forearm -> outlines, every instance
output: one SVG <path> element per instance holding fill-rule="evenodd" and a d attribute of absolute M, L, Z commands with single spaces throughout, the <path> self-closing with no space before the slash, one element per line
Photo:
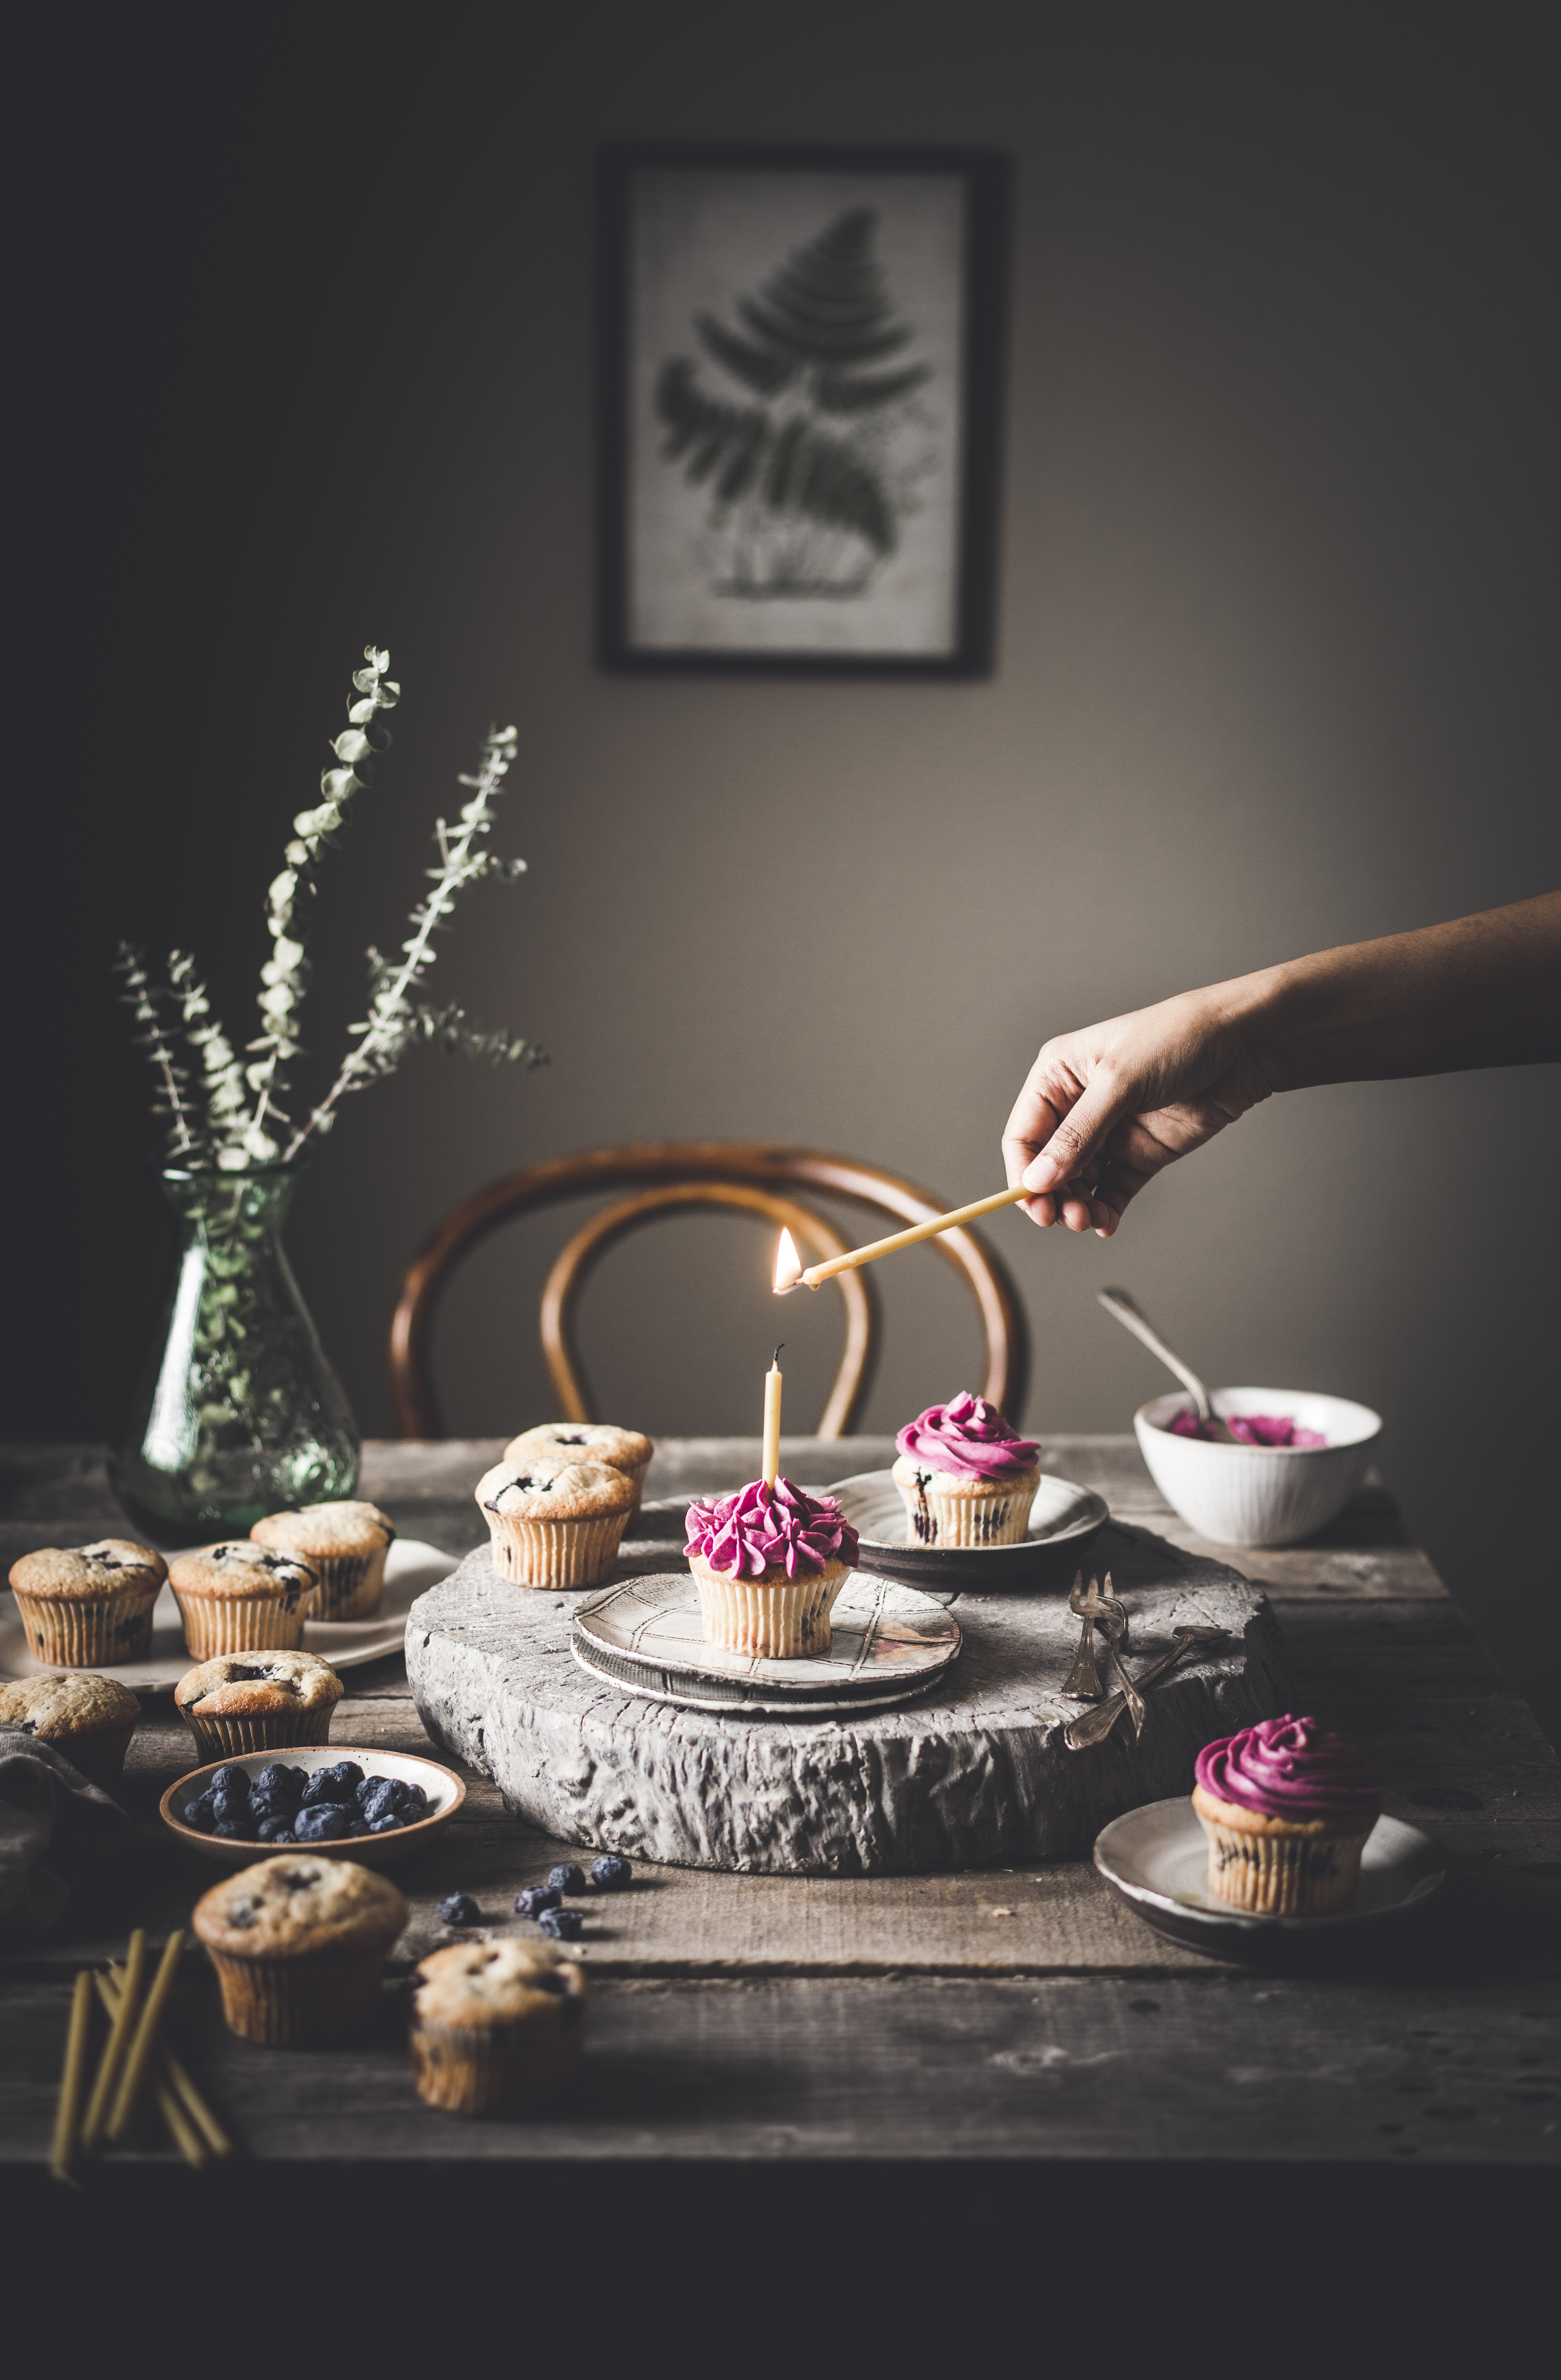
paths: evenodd
<path fill-rule="evenodd" d="M 1315 953 L 1212 989 L 1210 996 L 1237 1026 L 1270 1090 L 1349 1080 L 1379 1079 L 1484 1066 L 1561 1060 L 1561 897 L 1558 892 L 1409 933 Z"/>

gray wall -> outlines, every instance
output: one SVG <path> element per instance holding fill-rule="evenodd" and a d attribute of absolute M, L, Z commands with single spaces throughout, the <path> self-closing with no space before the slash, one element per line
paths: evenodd
<path fill-rule="evenodd" d="M 545 1154 L 643 1135 L 770 1135 L 867 1156 L 962 1200 L 1000 1184 L 999 1126 L 1035 1048 L 1051 1031 L 1277 958 L 1507 901 L 1555 883 L 1556 198 L 1539 168 L 1552 85 L 1543 12 L 1472 6 L 1047 6 L 1037 0 L 794 1 L 783 11 L 666 1 L 442 15 L 363 72 L 349 144 L 338 115 L 350 52 L 291 12 L 260 12 L 214 103 L 200 236 L 167 285 L 148 364 L 116 599 L 136 671 L 122 698 L 127 800 L 109 840 L 115 890 L 153 937 L 196 940 L 236 1004 L 249 997 L 261 890 L 363 639 L 387 641 L 406 692 L 394 752 L 352 824 L 324 899 L 311 1039 L 328 1056 L 357 993 L 358 951 L 392 938 L 427 858 L 426 829 L 495 713 L 521 730 L 500 840 L 531 874 L 473 897 L 441 961 L 442 990 L 545 1042 L 552 1069 L 526 1080 L 427 1059 L 353 1104 L 298 1202 L 295 1260 L 367 1431 L 389 1428 L 381 1341 L 399 1267 L 439 1214 L 481 1181 Z M 599 140 L 624 136 L 973 143 L 1007 151 L 1017 167 L 998 672 L 970 686 L 605 679 L 591 665 L 591 157 Z M 1035 1327 L 1035 1428 L 1119 1430 L 1161 1375 L 1094 1306 L 1096 1287 L 1124 1281 L 1214 1380 L 1338 1390 L 1386 1414 L 1384 1463 L 1422 1537 L 1493 1642 L 1537 1641 L 1513 1666 L 1556 1718 L 1561 1652 L 1543 1482 L 1555 1424 L 1557 1075 L 1547 1068 L 1310 1092 L 1270 1104 L 1143 1200 L 1110 1247 L 996 1219 Z M 831 1299 L 770 1301 L 767 1233 L 715 1221 L 631 1243 L 598 1276 L 585 1330 L 604 1410 L 653 1431 L 757 1429 L 761 1369 L 783 1327 L 793 1423 L 817 1410 L 839 1329 Z M 508 1431 L 550 1411 L 532 1317 L 559 1219 L 492 1242 L 452 1294 L 439 1346 L 450 1427 Z M 975 1331 L 941 1267 L 921 1251 L 881 1269 L 889 1337 L 865 1427 L 885 1428 L 975 1377 Z M 134 1280 L 105 1293 L 127 1343 L 157 1243 L 141 1215 L 122 1226 Z M 233 907 L 191 899 L 202 870 Z"/>

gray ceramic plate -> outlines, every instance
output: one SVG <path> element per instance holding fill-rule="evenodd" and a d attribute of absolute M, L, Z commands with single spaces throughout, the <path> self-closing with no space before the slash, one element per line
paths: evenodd
<path fill-rule="evenodd" d="M 768 1660 L 724 1650 L 705 1642 L 696 1586 L 690 1572 L 682 1571 L 623 1580 L 581 1601 L 573 1617 L 572 1649 L 577 1662 L 593 1675 L 648 1696 L 703 1709 L 812 1717 L 894 1704 L 924 1690 L 945 1671 L 961 1649 L 960 1627 L 940 1604 L 911 1589 L 855 1571 L 848 1579 L 832 1610 L 830 1651 L 801 1659 Z"/>
<path fill-rule="evenodd" d="M 1101 1496 L 1065 1479 L 1043 1474 L 1035 1494 L 1027 1537 L 1020 1544 L 987 1548 L 943 1548 L 922 1545 L 912 1536 L 905 1505 L 889 1470 L 856 1475 L 833 1484 L 827 1492 L 837 1498 L 860 1539 L 859 1568 L 933 1590 L 985 1592 L 1006 1585 L 1031 1584 L 1050 1566 L 1065 1570 L 1109 1518 L 1108 1506 Z"/>
<path fill-rule="evenodd" d="M 1357 1893 L 1349 1908 L 1327 1915 L 1310 1917 L 1263 1917 L 1234 1911 L 1207 1891 L 1207 1840 L 1190 1798 L 1176 1797 L 1135 1809 L 1106 1826 L 1094 1845 L 1094 1863 L 1118 1894 L 1156 1931 L 1205 1955 L 1243 1960 L 1266 1959 L 1277 1938 L 1332 1935 L 1404 1912 L 1431 1898 L 1446 1881 L 1446 1859 L 1439 1845 L 1418 1828 L 1388 1815 L 1380 1816 L 1365 1845 Z"/>

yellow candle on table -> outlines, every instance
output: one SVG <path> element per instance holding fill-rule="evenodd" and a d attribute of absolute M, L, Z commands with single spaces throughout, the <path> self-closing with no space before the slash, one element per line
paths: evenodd
<path fill-rule="evenodd" d="M 803 1284 L 813 1291 L 838 1273 L 861 1267 L 886 1255 L 909 1246 L 1021 1201 L 1033 1195 L 1020 1185 L 970 1204 L 804 1269 L 800 1265 L 794 1246 L 784 1231 L 776 1269 L 775 1293 L 781 1295 Z"/>
<path fill-rule="evenodd" d="M 772 1488 L 779 1477 L 782 1377 L 778 1358 L 780 1349 L 778 1345 L 770 1369 L 766 1375 L 763 1439 L 762 1479 Z"/>

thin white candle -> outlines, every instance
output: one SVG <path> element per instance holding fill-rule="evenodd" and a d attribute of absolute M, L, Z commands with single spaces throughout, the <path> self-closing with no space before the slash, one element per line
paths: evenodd
<path fill-rule="evenodd" d="M 1020 1185 L 961 1208 L 929 1220 L 803 1269 L 789 1234 L 784 1232 L 776 1269 L 775 1293 L 783 1294 L 803 1284 L 815 1291 L 824 1281 L 845 1270 L 859 1268 L 886 1255 L 921 1242 L 1033 1196 Z"/>
<path fill-rule="evenodd" d="M 781 1349 L 778 1346 L 765 1382 L 762 1477 L 765 1483 L 773 1488 L 779 1475 L 782 1377 L 778 1358 Z"/>

